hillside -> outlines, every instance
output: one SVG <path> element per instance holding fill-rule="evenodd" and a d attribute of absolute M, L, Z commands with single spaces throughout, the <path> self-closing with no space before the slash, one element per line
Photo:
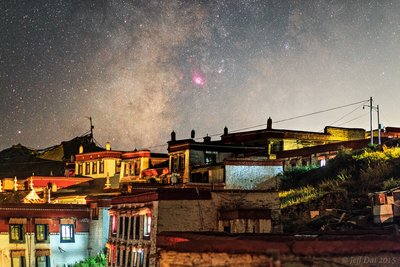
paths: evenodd
<path fill-rule="evenodd" d="M 19 178 L 24 178 L 32 175 L 33 172 L 36 175 L 46 175 L 63 176 L 65 169 L 65 163 L 71 160 L 71 157 L 78 153 L 80 144 L 84 146 L 84 151 L 98 151 L 103 149 L 91 142 L 92 139 L 90 133 L 82 136 L 76 137 L 68 141 L 65 141 L 58 145 L 43 149 L 31 149 L 19 144 L 0 151 L 0 178 L 11 177 L 17 176 Z"/>
<path fill-rule="evenodd" d="M 284 229 L 287 232 L 316 231 L 333 228 L 334 230 L 352 228 L 372 228 L 372 216 L 368 194 L 379 191 L 388 190 L 400 185 L 400 148 L 396 146 L 389 148 L 385 145 L 351 152 L 347 150 L 343 150 L 323 168 L 298 168 L 285 172 L 281 177 L 280 191 Z M 321 215 L 311 220 L 310 211 L 317 211 Z"/>

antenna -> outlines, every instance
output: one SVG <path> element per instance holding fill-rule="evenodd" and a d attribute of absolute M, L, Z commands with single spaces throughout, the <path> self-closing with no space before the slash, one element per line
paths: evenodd
<path fill-rule="evenodd" d="M 94 139 L 93 132 L 94 127 L 92 122 L 92 118 L 91 116 L 89 117 L 85 117 L 89 119 L 90 123 L 90 138 L 91 138 L 90 142 L 93 143 L 94 143 Z"/>

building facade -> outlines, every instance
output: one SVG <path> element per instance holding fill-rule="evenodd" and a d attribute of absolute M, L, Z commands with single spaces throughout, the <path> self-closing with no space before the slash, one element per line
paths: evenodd
<path fill-rule="evenodd" d="M 90 223 L 89 210 L 86 205 L 43 204 L 0 204 L 0 266 L 22 267 L 27 266 L 50 267 L 48 266 L 57 267 L 71 265 L 88 257 L 89 237 L 89 227 Z"/>
<path fill-rule="evenodd" d="M 242 233 L 276 233 L 281 232 L 280 213 L 280 205 L 278 193 L 274 191 L 259 191 L 223 190 L 213 191 L 189 188 L 165 188 L 149 191 L 144 193 L 121 196 L 113 199 L 110 208 L 110 222 L 109 239 L 107 244 L 108 252 L 108 266 L 157 266 L 157 237 L 159 233 L 166 231 L 174 231 L 183 232 L 187 231 L 206 232 L 212 231 L 217 232 Z"/>

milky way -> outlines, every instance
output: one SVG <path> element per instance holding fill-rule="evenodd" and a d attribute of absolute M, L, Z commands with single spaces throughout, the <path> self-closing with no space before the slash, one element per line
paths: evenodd
<path fill-rule="evenodd" d="M 191 129 L 196 129 L 196 137 L 221 133 L 224 126 L 232 130 L 265 123 L 270 115 L 275 121 L 367 99 L 372 96 L 381 109 L 381 118 L 384 126 L 400 126 L 398 111 L 400 83 L 400 1 L 175 1 L 77 1 L 53 0 L 21 1 L 1 1 L 0 6 L 0 98 L 0 150 L 18 143 L 35 148 L 44 148 L 78 136 L 89 129 L 89 116 L 93 117 L 95 138 L 102 145 L 109 140 L 115 149 L 149 148 L 162 151 L 171 131 L 175 130 L 178 138 L 189 138 Z M 273 127 L 320 131 L 327 124 L 368 128 L 369 118 L 362 105 L 273 125 Z"/>

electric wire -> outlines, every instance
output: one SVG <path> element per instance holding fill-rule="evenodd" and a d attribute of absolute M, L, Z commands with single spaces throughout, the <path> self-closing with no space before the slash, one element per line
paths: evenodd
<path fill-rule="evenodd" d="M 363 104 L 369 101 L 369 99 L 365 100 L 364 100 L 343 105 L 327 109 L 314 112 L 301 115 L 284 119 L 280 120 L 274 122 L 274 124 L 283 122 L 296 119 L 310 116 L 335 110 L 359 104 Z M 230 131 L 232 133 L 238 132 L 242 131 L 256 128 L 267 125 L 267 123 L 263 123 L 263 124 L 256 125 L 248 127 L 237 129 Z M 160 147 L 167 146 L 167 144 L 160 144 L 156 145 L 147 147 L 148 148 L 155 148 Z M 217 134 L 207 135 L 210 137 L 219 136 L 223 134 L 224 133 L 215 133 Z M 199 140 L 203 138 L 204 137 L 200 137 L 198 138 L 193 139 L 195 140 Z"/>

